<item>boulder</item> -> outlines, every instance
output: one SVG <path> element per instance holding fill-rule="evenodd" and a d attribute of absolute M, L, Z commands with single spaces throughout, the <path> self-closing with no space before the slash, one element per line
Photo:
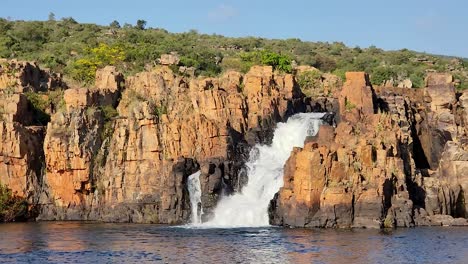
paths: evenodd
<path fill-rule="evenodd" d="M 431 86 L 446 85 L 451 84 L 453 81 L 453 77 L 451 74 L 447 73 L 443 73 L 429 72 L 426 77 L 425 79 L 425 83 L 427 87 Z"/>
<path fill-rule="evenodd" d="M 177 53 L 176 52 L 172 52 L 169 54 L 163 54 L 161 55 L 159 60 L 158 60 L 161 65 L 178 65 L 180 61 L 180 59 Z"/>

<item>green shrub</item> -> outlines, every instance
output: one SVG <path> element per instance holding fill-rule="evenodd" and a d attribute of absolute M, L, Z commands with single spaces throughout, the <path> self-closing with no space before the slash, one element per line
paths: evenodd
<path fill-rule="evenodd" d="M 305 95 L 309 97 L 319 95 L 323 90 L 322 79 L 322 73 L 316 70 L 311 70 L 313 71 L 307 71 L 300 73 L 296 76 L 298 84 Z"/>
<path fill-rule="evenodd" d="M 282 72 L 290 73 L 292 71 L 291 60 L 289 57 L 272 52 L 264 51 L 263 53 L 262 51 L 261 62 L 262 64 L 272 66 L 274 70 L 278 70 Z"/>
<path fill-rule="evenodd" d="M 104 121 L 109 122 L 107 121 L 111 121 L 114 118 L 118 116 L 118 111 L 111 105 L 104 105 L 106 106 L 101 106 L 100 109 L 102 110 L 104 118 Z"/>
<path fill-rule="evenodd" d="M 424 75 L 424 73 L 412 73 L 411 75 L 410 73 L 409 79 L 410 79 L 412 83 L 414 88 L 421 88 L 425 86 Z"/>
<path fill-rule="evenodd" d="M 454 74 L 454 79 L 456 79 L 460 81 L 460 85 L 459 83 L 456 87 L 457 90 L 462 91 L 466 89 L 468 89 L 468 78 L 466 78 L 460 74 Z"/>
<path fill-rule="evenodd" d="M 378 67 L 373 70 L 371 75 L 370 78 L 372 84 L 375 85 L 383 85 L 384 82 L 388 80 L 395 79 L 396 79 L 397 75 L 393 68 L 387 67 Z"/>
<path fill-rule="evenodd" d="M 38 125 L 46 125 L 50 120 L 50 115 L 46 113 L 46 109 L 50 106 L 48 99 L 43 98 L 47 96 L 38 93 L 32 92 L 26 92 L 25 94 L 27 98 L 30 105 L 30 108 L 32 112 L 32 118 L 34 123 Z"/>
<path fill-rule="evenodd" d="M 384 228 L 393 228 L 395 227 L 394 218 L 392 214 L 390 212 L 386 217 L 383 224 Z"/>
<path fill-rule="evenodd" d="M 278 70 L 282 72 L 290 73 L 292 70 L 291 59 L 287 56 L 276 53 L 271 51 L 261 50 L 263 51 L 244 52 L 240 54 L 240 58 L 245 64 L 250 66 L 255 65 L 265 65 L 272 66 L 274 70 Z"/>
<path fill-rule="evenodd" d="M 59 90 L 49 91 L 48 94 L 48 105 L 52 105 L 55 109 L 55 111 L 59 111 L 64 109 L 65 108 L 64 91 L 65 90 L 60 89 Z"/>
<path fill-rule="evenodd" d="M 10 189 L 0 183 L 0 222 L 7 222 L 27 220 L 29 212 L 28 208 L 28 204 L 25 199 L 14 194 L 12 192 Z"/>
<path fill-rule="evenodd" d="M 337 68 L 337 64 L 335 60 L 328 56 L 317 54 L 314 59 L 315 59 L 315 63 L 311 65 L 319 69 L 324 72 L 331 72 Z"/>
<path fill-rule="evenodd" d="M 344 69 L 335 69 L 332 73 L 337 76 L 340 77 L 343 82 L 347 81 L 346 80 L 346 71 L 348 70 Z"/>
<path fill-rule="evenodd" d="M 118 111 L 111 105 L 106 105 L 104 106 L 100 106 L 99 108 L 102 113 L 104 121 L 104 123 L 100 136 L 102 143 L 106 139 L 110 138 L 112 136 L 113 132 L 113 127 L 114 121 L 113 123 L 114 118 L 118 116 Z"/>
<path fill-rule="evenodd" d="M 345 102 L 345 107 L 346 111 L 350 111 L 356 108 L 356 105 L 352 103 L 346 99 Z"/>
<path fill-rule="evenodd" d="M 461 80 L 461 83 L 458 85 L 457 85 L 456 89 L 460 91 L 462 91 L 468 89 L 468 80 Z"/>
<path fill-rule="evenodd" d="M 101 67 L 109 65 L 116 65 L 122 62 L 125 58 L 125 53 L 123 48 L 115 45 L 111 46 L 104 43 L 100 43 L 97 47 L 86 50 L 89 53 L 82 58 L 76 60 L 70 64 L 68 72 L 73 79 L 88 85 L 93 83 L 95 78 L 96 70 Z"/>
<path fill-rule="evenodd" d="M 240 58 L 234 57 L 225 57 L 222 62 L 221 67 L 226 70 L 233 70 L 241 72 L 247 72 L 250 68 L 251 65 L 250 64 L 247 68 L 245 65 L 246 65 Z"/>
<path fill-rule="evenodd" d="M 167 105 L 163 103 L 159 105 L 153 105 L 153 114 L 159 118 L 164 114 L 167 114 L 168 112 Z"/>
<path fill-rule="evenodd" d="M 179 65 L 189 67 L 194 67 L 196 70 L 196 74 L 199 75 L 214 77 L 221 73 L 222 69 L 218 63 L 223 58 L 222 54 L 208 51 L 206 50 L 202 50 L 192 53 L 181 56 L 180 60 Z"/>

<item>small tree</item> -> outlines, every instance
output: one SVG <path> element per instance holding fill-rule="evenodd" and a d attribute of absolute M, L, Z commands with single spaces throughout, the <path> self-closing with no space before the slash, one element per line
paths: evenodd
<path fill-rule="evenodd" d="M 257 64 L 273 66 L 273 69 L 288 73 L 292 71 L 291 59 L 285 55 L 282 55 L 274 52 L 268 51 L 254 51 L 252 52 L 246 52 L 240 54 L 241 60 L 245 63 L 250 66 Z"/>
<path fill-rule="evenodd" d="M 374 69 L 371 75 L 371 83 L 374 85 L 383 85 L 384 82 L 392 79 L 396 79 L 397 73 L 390 67 L 381 66 Z"/>
<path fill-rule="evenodd" d="M 78 22 L 72 17 L 65 17 L 61 19 L 63 20 L 62 21 L 66 24 L 78 24 Z"/>
<path fill-rule="evenodd" d="M 48 16 L 48 21 L 55 21 L 55 14 L 52 12 L 50 12 Z"/>
<path fill-rule="evenodd" d="M 147 23 L 145 20 L 137 20 L 137 22 L 135 28 L 139 29 L 140 30 L 144 30 Z"/>
<path fill-rule="evenodd" d="M 115 20 L 111 22 L 109 26 L 112 28 L 116 29 L 117 28 L 121 28 L 120 23 L 117 21 Z"/>

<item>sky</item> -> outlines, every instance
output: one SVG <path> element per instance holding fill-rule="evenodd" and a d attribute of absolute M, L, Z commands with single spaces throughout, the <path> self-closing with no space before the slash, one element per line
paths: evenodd
<path fill-rule="evenodd" d="M 342 42 L 349 46 L 367 47 L 373 45 L 386 50 L 393 50 L 405 48 L 422 52 L 463 57 L 468 58 L 468 1 L 464 0 L 336 0 L 290 0 L 286 1 L 262 0 L 205 0 L 189 1 L 167 0 L 163 1 L 149 0 L 39 0 L 1 0 L 0 17 L 16 20 L 47 20 L 49 12 L 53 12 L 58 20 L 63 17 L 72 17 L 79 22 L 107 25 L 115 19 L 122 25 L 126 23 L 135 24 L 138 19 L 147 20 L 147 27 L 163 28 L 171 32 L 183 32 L 195 29 L 201 33 L 216 34 L 235 37 L 246 36 L 254 36 L 279 39 L 298 38 L 304 41 Z"/>

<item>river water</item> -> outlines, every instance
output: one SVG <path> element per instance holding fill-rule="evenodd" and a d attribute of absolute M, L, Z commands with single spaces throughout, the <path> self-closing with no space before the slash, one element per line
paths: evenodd
<path fill-rule="evenodd" d="M 152 225 L 63 222 L 43 222 L 41 223 L 17 223 L 0 225 L 0 263 L 222 263 L 468 263 L 468 228 L 435 227 L 427 228 L 401 229 L 385 232 L 378 230 L 326 230 L 286 229 L 269 227 L 261 228 L 200 229 Z"/>

